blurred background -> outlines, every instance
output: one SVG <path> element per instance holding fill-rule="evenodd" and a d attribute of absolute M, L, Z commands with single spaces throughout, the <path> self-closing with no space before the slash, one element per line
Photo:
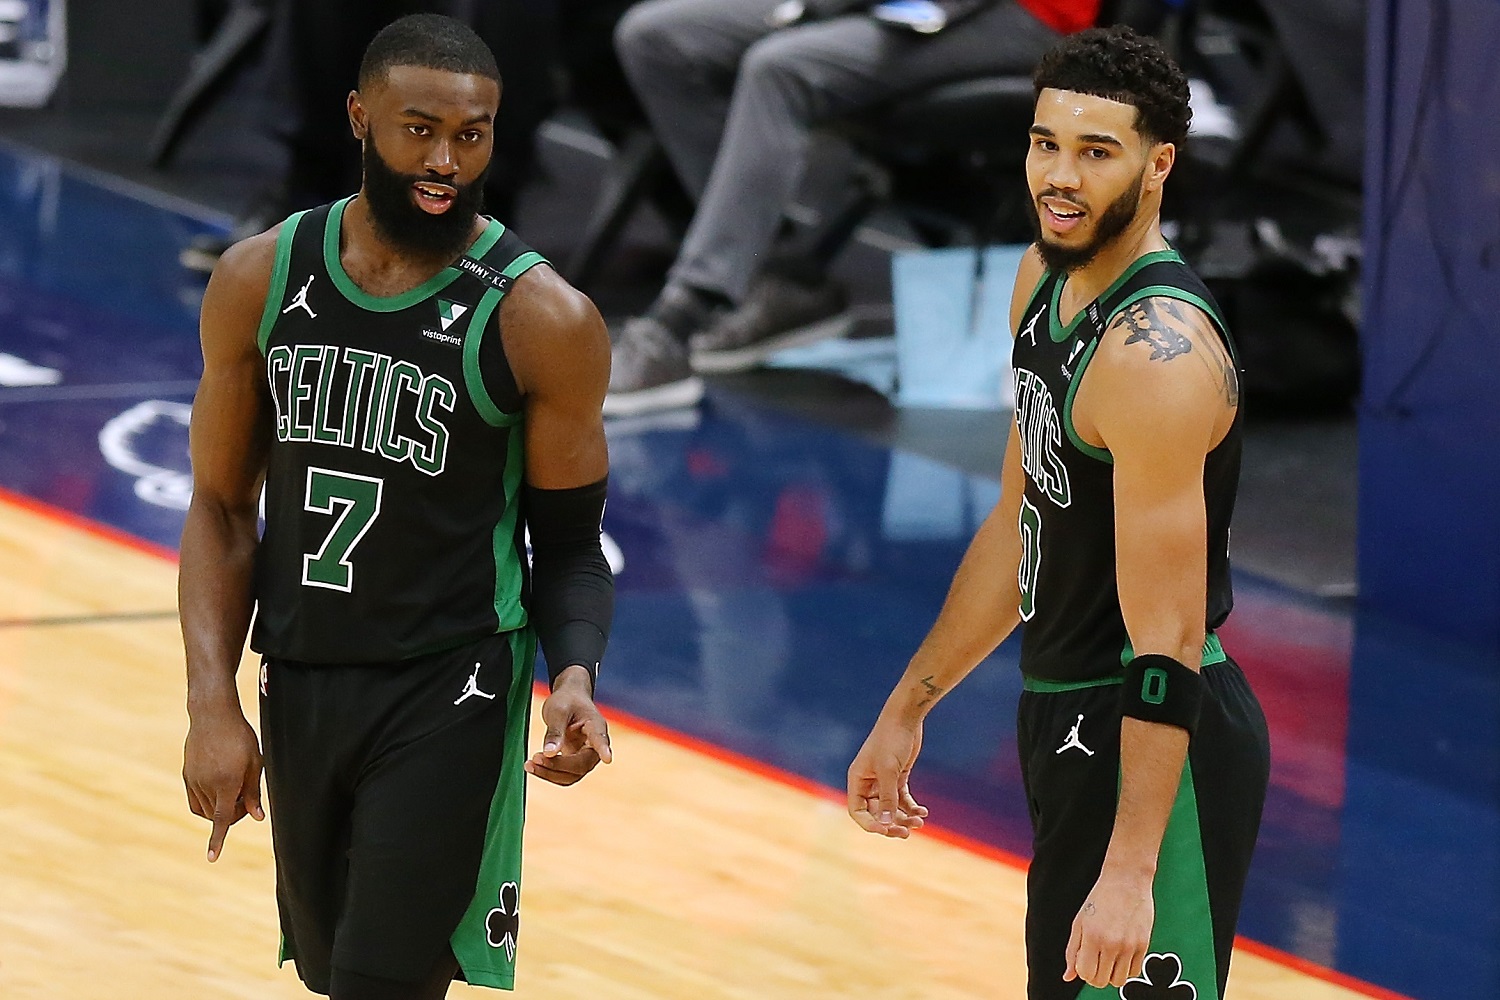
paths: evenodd
<path fill-rule="evenodd" d="M 834 788 L 891 683 L 932 619 L 964 545 L 994 500 L 1007 425 L 1005 302 L 1018 248 L 1032 238 L 1022 165 L 1031 110 L 1030 62 L 1056 37 L 1092 23 L 1126 21 L 1161 38 L 1192 79 L 1194 130 L 1167 188 L 1165 231 L 1222 303 L 1241 350 L 1250 423 L 1234 538 L 1238 610 L 1222 634 L 1265 701 L 1275 744 L 1274 784 L 1241 933 L 1298 961 L 1362 982 L 1367 996 L 1500 998 L 1500 517 L 1500 412 L 1490 371 L 1500 354 L 1500 14 L 1492 0 L 1034 0 L 782 4 L 743 0 L 457 0 L 444 4 L 293 0 L 0 0 L 0 488 L 173 548 L 190 487 L 184 433 L 197 374 L 196 315 L 207 273 L 228 242 L 356 189 L 358 157 L 342 111 L 364 43 L 389 19 L 415 9 L 465 17 L 495 49 L 506 83 L 486 203 L 599 305 L 617 336 L 642 316 L 678 324 L 684 350 L 659 381 L 700 376 L 708 391 L 699 405 L 636 405 L 609 422 L 613 493 L 605 528 L 619 548 L 620 612 L 602 699 L 623 711 L 817 784 Z M 1008 643 L 934 717 L 923 787 L 952 830 L 1022 856 L 1028 842 L 1014 751 L 1015 651 Z M 810 71 L 830 51 L 849 63 L 837 86 Z M 671 287 L 696 288 L 702 312 L 673 310 Z"/>

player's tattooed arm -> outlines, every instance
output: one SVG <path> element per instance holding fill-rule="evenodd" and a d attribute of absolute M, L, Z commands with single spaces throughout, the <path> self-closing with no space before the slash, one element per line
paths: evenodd
<path fill-rule="evenodd" d="M 1128 307 L 1116 323 L 1124 326 L 1127 333 L 1125 346 L 1142 345 L 1141 349 L 1150 351 L 1149 360 L 1166 363 L 1189 354 L 1204 367 L 1228 406 L 1235 407 L 1239 404 L 1239 378 L 1233 359 L 1208 318 L 1199 310 L 1173 299 L 1152 297 L 1139 301 Z"/>
<path fill-rule="evenodd" d="M 925 693 L 921 700 L 917 703 L 916 708 L 923 708 L 937 700 L 945 693 L 946 689 L 933 683 L 934 675 L 928 675 L 918 680 Z"/>

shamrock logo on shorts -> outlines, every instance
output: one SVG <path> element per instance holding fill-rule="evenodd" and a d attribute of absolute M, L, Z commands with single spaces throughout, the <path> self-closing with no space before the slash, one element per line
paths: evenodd
<path fill-rule="evenodd" d="M 487 939 L 492 948 L 504 948 L 509 961 L 514 961 L 519 927 L 519 891 L 517 882 L 505 882 L 499 890 L 499 906 L 489 911 L 486 919 Z"/>
<path fill-rule="evenodd" d="M 1141 977 L 1129 979 L 1120 990 L 1121 1000 L 1197 1000 L 1196 986 L 1182 979 L 1182 963 L 1178 955 L 1170 954 L 1149 954 L 1144 963 Z"/>

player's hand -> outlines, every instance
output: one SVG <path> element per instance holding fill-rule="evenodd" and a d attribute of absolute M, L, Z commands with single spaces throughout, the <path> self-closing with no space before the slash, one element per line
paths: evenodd
<path fill-rule="evenodd" d="M 1064 981 L 1079 979 L 1096 988 L 1123 987 L 1128 979 L 1140 976 L 1149 945 L 1154 916 L 1151 877 L 1144 875 L 1119 875 L 1106 870 L 1100 877 L 1074 920 L 1066 954 Z"/>
<path fill-rule="evenodd" d="M 260 782 L 263 760 L 256 735 L 241 711 L 237 709 L 198 715 L 192 719 L 185 744 L 183 776 L 189 807 L 192 812 L 211 821 L 212 827 L 207 850 L 207 861 L 214 862 L 220 856 L 228 829 L 248 814 L 258 821 L 264 820 Z"/>
<path fill-rule="evenodd" d="M 580 666 L 570 666 L 560 673 L 541 709 L 546 728 L 542 750 L 527 761 L 525 768 L 531 774 L 558 785 L 572 785 L 585 776 L 600 762 L 610 763 L 612 759 L 607 723 L 592 700 L 588 670 Z"/>
<path fill-rule="evenodd" d="M 904 839 L 924 825 L 928 810 L 916 802 L 909 789 L 909 778 L 921 746 L 923 725 L 920 721 L 909 723 L 891 719 L 882 714 L 849 768 L 847 778 L 849 814 L 863 829 L 889 837 Z"/>

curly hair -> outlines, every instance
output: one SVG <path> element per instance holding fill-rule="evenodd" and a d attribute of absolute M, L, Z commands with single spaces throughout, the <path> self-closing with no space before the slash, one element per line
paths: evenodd
<path fill-rule="evenodd" d="M 1033 82 L 1038 98 L 1044 89 L 1055 89 L 1090 95 L 1130 105 L 1137 110 L 1135 128 L 1152 142 L 1166 142 L 1181 146 L 1187 136 L 1192 116 L 1187 77 L 1153 37 L 1139 34 L 1127 26 L 1117 25 L 1105 28 L 1091 28 L 1064 39 L 1043 56 L 1034 73 Z"/>
<path fill-rule="evenodd" d="M 481 76 L 500 82 L 501 78 L 493 53 L 477 34 L 461 21 L 438 14 L 420 13 L 403 17 L 386 26 L 372 39 L 363 56 L 358 75 L 358 85 L 362 91 L 381 78 L 394 66 L 413 66 Z"/>

